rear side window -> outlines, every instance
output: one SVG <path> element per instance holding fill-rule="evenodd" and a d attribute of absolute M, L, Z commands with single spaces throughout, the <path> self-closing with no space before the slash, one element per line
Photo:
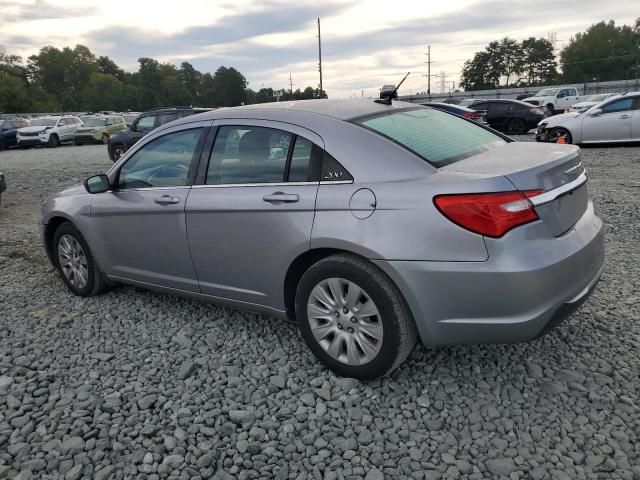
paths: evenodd
<path fill-rule="evenodd" d="M 437 110 L 420 108 L 393 112 L 363 119 L 356 122 L 362 126 L 387 138 L 419 156 L 436 167 L 441 167 L 455 162 L 476 154 L 498 147 L 507 143 L 503 138 L 473 123 Z"/>

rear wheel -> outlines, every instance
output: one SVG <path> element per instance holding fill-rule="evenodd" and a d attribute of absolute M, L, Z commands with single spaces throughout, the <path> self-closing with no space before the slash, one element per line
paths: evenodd
<path fill-rule="evenodd" d="M 397 368 L 407 357 L 416 343 L 417 331 L 410 313 L 399 291 L 386 275 L 373 265 L 355 256 L 340 254 L 324 259 L 311 266 L 303 276 L 297 288 L 295 307 L 297 321 L 303 337 L 312 351 L 321 362 L 339 375 L 366 380 L 382 377 Z"/>
<path fill-rule="evenodd" d="M 101 140 L 103 145 L 104 144 L 108 144 L 109 140 L 109 135 L 105 133 L 104 135 L 103 133 Z"/>
<path fill-rule="evenodd" d="M 53 134 L 51 135 L 50 136 L 47 145 L 52 148 L 58 147 L 60 143 L 59 140 L 58 136 L 54 134 Z"/>
<path fill-rule="evenodd" d="M 514 118 L 508 121 L 507 128 L 507 134 L 512 135 L 521 135 L 527 132 L 526 124 L 524 120 L 519 118 Z"/>
<path fill-rule="evenodd" d="M 97 265 L 83 236 L 71 223 L 66 222 L 60 225 L 55 232 L 53 240 L 53 255 L 55 264 L 66 286 L 76 295 L 86 297 L 97 295 L 103 292 L 107 287 L 107 282 Z"/>
<path fill-rule="evenodd" d="M 552 143 L 556 143 L 560 137 L 565 137 L 566 143 L 571 145 L 572 139 L 570 132 L 564 128 L 558 127 L 550 130 L 548 134 L 548 141 Z"/>

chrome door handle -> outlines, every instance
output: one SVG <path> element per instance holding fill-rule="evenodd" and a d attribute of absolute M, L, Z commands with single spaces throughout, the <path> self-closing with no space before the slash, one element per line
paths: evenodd
<path fill-rule="evenodd" d="M 299 194 L 286 194 L 282 192 L 275 192 L 275 193 L 268 195 L 263 196 L 263 201 L 271 203 L 294 203 L 299 201 Z"/>
<path fill-rule="evenodd" d="M 625 119 L 630 117 L 630 115 L 628 114 L 625 114 L 621 115 L 617 118 L 621 119 Z"/>
<path fill-rule="evenodd" d="M 174 204 L 176 204 L 180 202 L 180 197 L 173 196 L 167 195 L 162 195 L 154 200 L 155 203 L 163 205 Z"/>

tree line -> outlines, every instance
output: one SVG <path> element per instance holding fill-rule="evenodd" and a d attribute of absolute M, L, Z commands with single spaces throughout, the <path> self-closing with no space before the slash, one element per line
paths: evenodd
<path fill-rule="evenodd" d="M 594 81 L 606 81 L 640 77 L 640 17 L 633 26 L 626 25 L 616 26 L 614 21 L 596 23 L 583 32 L 577 33 L 560 52 L 558 64 L 552 43 L 545 39 L 532 37 L 519 42 L 508 37 L 489 43 L 485 49 L 476 53 L 472 59 L 465 62 L 461 76 L 460 86 L 466 90 L 477 90 L 503 87 L 534 86 L 561 83 L 580 83 Z"/>
<path fill-rule="evenodd" d="M 200 72 L 188 62 L 183 62 L 178 66 L 145 57 L 138 59 L 138 72 L 126 72 L 107 56 L 96 56 L 87 46 L 77 45 L 73 48 L 65 47 L 60 49 L 50 46 L 43 47 L 38 53 L 29 57 L 25 64 L 22 58 L 8 53 L 0 47 L 0 113 L 77 111 L 124 110 L 140 111 L 159 106 L 186 105 L 213 107 L 233 106 L 276 101 L 273 88 L 262 88 L 256 92 L 248 87 L 248 83 L 243 74 L 233 67 L 220 66 L 213 74 Z M 308 86 L 305 90 L 287 91 L 281 100 L 306 99 L 326 97 L 326 93 Z"/>

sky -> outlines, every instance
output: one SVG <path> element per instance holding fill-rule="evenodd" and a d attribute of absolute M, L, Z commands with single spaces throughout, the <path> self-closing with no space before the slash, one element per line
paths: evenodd
<path fill-rule="evenodd" d="M 444 83 L 445 91 L 457 86 L 463 63 L 491 41 L 507 36 L 520 40 L 531 36 L 548 38 L 549 33 L 556 33 L 558 51 L 576 33 L 599 21 L 612 19 L 619 23 L 632 24 L 639 15 L 638 0 L 438 0 L 360 0 L 324 0 L 319 2 L 275 0 L 100 0 L 0 0 L 0 44 L 7 52 L 27 57 L 46 45 L 61 47 L 85 44 L 97 55 L 107 55 L 126 71 L 136 71 L 138 57 L 153 57 L 163 62 L 180 63 L 187 60 L 201 71 L 214 71 L 221 65 L 237 68 L 248 79 L 250 89 L 258 90 L 263 87 L 288 88 L 290 73 L 294 88 L 317 87 L 319 82 L 318 59 L 317 17 L 321 18 L 323 86 L 330 97 L 376 96 L 381 85 L 397 83 L 408 71 L 412 72 L 401 88 L 400 94 L 411 94 L 427 90 L 427 45 L 431 45 L 431 92 L 439 92 Z"/>

